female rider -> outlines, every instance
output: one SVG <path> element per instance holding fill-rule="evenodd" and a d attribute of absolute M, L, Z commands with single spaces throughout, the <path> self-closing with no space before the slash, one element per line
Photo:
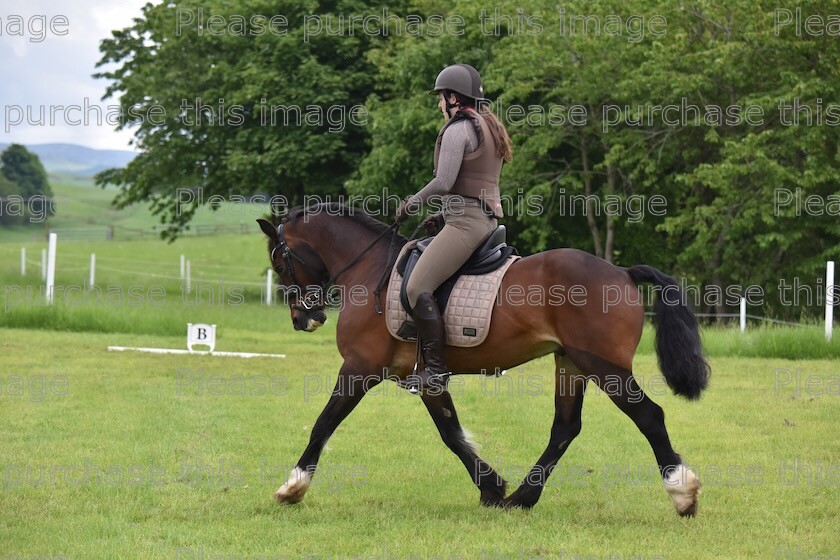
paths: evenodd
<path fill-rule="evenodd" d="M 503 161 L 510 161 L 512 156 L 510 138 L 502 123 L 487 107 L 480 75 L 474 67 L 464 64 L 451 65 L 440 72 L 431 93 L 439 95 L 439 107 L 446 120 L 437 137 L 434 156 L 434 178 L 417 193 L 405 199 L 397 210 L 397 221 L 402 221 L 432 199 L 442 203 L 444 226 L 421 255 L 409 279 L 406 290 L 415 323 L 418 329 L 418 341 L 425 366 L 412 381 L 415 389 L 422 390 L 443 382 L 448 371 L 444 362 L 445 331 L 443 319 L 432 292 L 462 266 L 484 239 L 496 229 L 498 219 L 503 217 L 499 187 L 499 178 Z"/>

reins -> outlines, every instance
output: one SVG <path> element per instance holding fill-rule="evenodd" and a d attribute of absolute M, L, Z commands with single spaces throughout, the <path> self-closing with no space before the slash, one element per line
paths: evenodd
<path fill-rule="evenodd" d="M 321 283 L 316 298 L 321 300 L 324 294 L 335 282 L 341 275 L 351 268 L 381 240 L 390 233 L 392 235 L 385 267 L 374 292 L 377 314 L 381 315 L 382 311 L 379 299 L 381 292 L 394 265 L 394 248 L 401 222 L 395 222 L 379 234 L 361 251 L 344 266 L 327 280 Z M 286 244 L 282 223 L 278 228 L 279 243 L 271 252 L 272 263 L 275 259 L 275 252 L 281 248 L 283 252 L 282 257 L 288 269 L 293 282 L 297 283 L 294 274 L 294 268 L 291 261 L 292 257 L 305 267 L 312 268 Z M 303 307 L 310 310 L 314 305 L 308 296 L 304 296 Z M 418 225 L 412 234 L 412 240 L 422 226 Z"/>
<path fill-rule="evenodd" d="M 391 248 L 392 250 L 400 224 L 399 222 L 395 222 L 381 233 L 372 241 L 357 255 L 339 271 L 330 277 L 326 284 L 328 286 L 332 286 L 339 276 L 340 276 L 354 265 L 382 239 L 389 233 L 393 233 Z M 389 262 L 390 260 L 390 248 L 389 250 Z"/>

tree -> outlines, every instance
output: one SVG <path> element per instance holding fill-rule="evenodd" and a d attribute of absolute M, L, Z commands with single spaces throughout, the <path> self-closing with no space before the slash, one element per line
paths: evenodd
<path fill-rule="evenodd" d="M 504 167 L 500 182 L 510 236 L 524 252 L 569 245 L 588 249 L 612 262 L 618 255 L 617 236 L 626 231 L 648 248 L 657 223 L 646 221 L 639 224 L 624 222 L 602 211 L 595 215 L 593 198 L 611 194 L 623 201 L 635 190 L 615 160 L 624 148 L 622 133 L 602 134 L 601 109 L 614 99 L 614 85 L 626 72 L 642 63 L 649 43 L 629 43 L 626 37 L 559 36 L 563 15 L 553 6 L 534 1 L 507 8 L 486 8 L 486 3 L 464 0 L 444 7 L 442 14 L 462 14 L 469 23 L 461 36 L 395 38 L 370 54 L 379 69 L 378 89 L 368 102 L 374 121 L 371 148 L 348 188 L 357 193 L 378 193 L 384 189 L 404 195 L 414 192 L 431 178 L 433 141 L 442 121 L 439 113 L 425 94 L 438 71 L 450 63 L 465 62 L 477 67 L 484 77 L 488 97 L 494 100 L 493 109 L 506 124 L 514 142 L 514 162 Z M 568 7 L 571 13 L 645 13 L 641 3 L 628 7 L 608 2 L 580 2 Z M 576 105 L 586 110 L 584 126 L 546 123 L 551 109 Z M 561 204 L 570 195 L 589 196 L 588 210 L 571 217 Z M 515 113 L 512 108 L 528 112 L 528 117 Z M 435 11 L 434 6 L 424 6 L 426 12 Z M 625 247 L 636 246 L 629 239 Z"/>
<path fill-rule="evenodd" d="M 20 190 L 17 185 L 6 178 L 3 173 L 0 173 L 0 225 L 6 226 L 21 223 L 23 220 L 23 216 L 9 212 L 14 205 L 23 206 L 22 204 L 18 204 L 17 198 L 20 197 Z"/>
<path fill-rule="evenodd" d="M 278 8 L 290 21 L 285 35 L 211 34 L 207 23 L 176 33 L 179 9 L 230 18 L 234 13 L 277 13 L 277 3 L 260 0 L 244 9 L 244 0 L 215 0 L 202 7 L 196 0 L 182 0 L 144 8 L 143 17 L 102 44 L 102 64 L 117 63 L 118 69 L 101 74 L 113 80 L 107 94 L 119 95 L 123 110 L 144 114 L 158 106 L 166 112 L 164 119 L 129 118 L 123 126 L 136 126 L 135 141 L 143 153 L 124 170 L 109 170 L 96 180 L 120 184 L 119 206 L 145 200 L 169 227 L 169 238 L 186 226 L 195 207 L 179 208 L 176 189 L 204 189 L 204 195 L 278 193 L 299 204 L 307 194 L 408 195 L 431 179 L 433 141 L 443 121 L 427 91 L 438 72 L 449 63 L 466 62 L 480 69 L 497 114 L 506 122 L 514 143 L 514 161 L 503 168 L 501 186 L 511 240 L 525 253 L 566 245 L 589 250 L 614 264 L 650 263 L 705 289 L 760 284 L 768 295 L 766 311 L 796 317 L 802 307 L 785 307 L 775 298 L 780 279 L 807 278 L 813 286 L 826 258 L 840 252 L 839 202 L 840 166 L 840 89 L 836 69 L 840 45 L 830 33 L 803 34 L 800 25 L 779 26 L 777 5 L 764 0 L 676 3 L 666 0 L 573 0 L 557 5 L 525 0 L 514 7 L 489 8 L 477 0 L 417 0 L 410 5 L 415 15 L 460 16 L 466 25 L 459 33 L 435 33 L 427 21 L 409 33 L 382 35 L 335 33 L 306 37 L 305 14 L 373 13 L 380 3 L 283 1 Z M 258 120 L 262 104 L 311 105 L 317 109 L 357 104 L 366 101 L 367 126 L 265 126 Z M 794 204 L 778 207 L 779 193 L 826 201 L 824 212 L 809 215 Z M 828 6 L 815 0 L 799 2 L 800 20 L 815 13 L 828 22 Z M 242 107 L 240 123 L 219 122 L 231 105 Z M 703 306 L 723 314 L 729 307 L 721 301 Z M 663 213 L 649 206 L 654 197 L 667 201 Z M 642 200 L 641 217 L 632 213 L 631 202 Z M 192 106 L 197 98 L 203 106 L 196 123 Z M 572 107 L 583 111 L 583 118 L 571 123 Z M 655 18 L 667 24 L 656 32 L 650 27 Z"/>
<path fill-rule="evenodd" d="M 522 35 L 505 38 L 494 51 L 488 79 L 506 82 L 510 103 L 540 107 L 578 103 L 587 107 L 585 126 L 512 126 L 518 152 L 508 182 L 555 201 L 559 192 L 595 195 L 593 202 L 615 195 L 665 195 L 667 216 L 649 216 L 637 225 L 586 212 L 585 223 L 592 237 L 585 245 L 606 259 L 628 264 L 646 261 L 688 278 L 705 292 L 758 284 L 764 289 L 767 312 L 795 317 L 808 308 L 784 305 L 778 296 L 779 280 L 796 278 L 814 286 L 827 258 L 840 250 L 840 232 L 836 220 L 838 203 L 810 216 L 792 204 L 777 208 L 778 195 L 807 197 L 826 202 L 840 197 L 838 85 L 836 77 L 837 43 L 827 34 L 801 34 L 794 25 L 778 28 L 775 3 L 746 2 L 678 4 L 662 2 L 629 5 L 603 1 L 564 4 L 566 14 L 598 15 L 602 23 L 607 13 L 639 13 L 648 21 L 656 14 L 668 20 L 667 34 L 631 42 L 613 37 L 568 34 L 560 42 Z M 539 248 L 547 246 L 572 223 L 582 232 L 582 217 L 533 220 L 521 230 L 522 237 Z M 824 3 L 803 2 L 801 19 L 817 13 L 826 22 L 829 15 Z M 709 306 L 719 315 L 732 309 L 720 298 Z M 557 14 L 546 13 L 547 28 L 557 29 Z M 663 108 L 677 108 L 666 117 Z"/>
<path fill-rule="evenodd" d="M 52 197 L 52 191 L 48 181 L 47 174 L 38 156 L 19 144 L 11 144 L 0 156 L 0 160 L 2 175 L 17 188 L 17 194 L 27 199 L 33 196 L 39 196 Z"/>
<path fill-rule="evenodd" d="M 761 285 L 766 295 L 765 311 L 794 318 L 813 312 L 805 306 L 782 304 L 778 287 L 783 278 L 790 284 L 794 277 L 813 287 L 822 273 L 826 258 L 840 250 L 840 232 L 835 217 L 797 212 L 795 205 L 777 207 L 778 194 L 798 193 L 825 201 L 838 192 L 840 129 L 827 121 L 822 101 L 839 111 L 836 61 L 840 55 L 838 44 L 827 35 L 800 35 L 793 26 L 779 27 L 775 21 L 777 4 L 743 1 L 725 5 L 698 4 L 669 14 L 669 23 L 685 30 L 665 48 L 654 50 L 640 70 L 649 76 L 641 87 L 628 88 L 628 95 L 648 108 L 669 99 L 704 108 L 756 109 L 754 120 L 719 124 L 693 120 L 668 134 L 674 179 L 682 186 L 682 196 L 661 227 L 674 248 L 680 270 L 706 287 Z M 818 2 L 799 3 L 803 19 L 817 13 L 826 21 L 828 7 Z M 711 307 L 719 314 L 731 310 L 720 301 Z"/>
<path fill-rule="evenodd" d="M 637 240 L 650 250 L 655 248 L 644 242 L 654 230 L 656 217 L 638 221 L 625 210 L 629 196 L 650 194 L 651 185 L 634 180 L 622 159 L 633 143 L 624 127 L 612 127 L 604 118 L 621 97 L 615 86 L 643 62 L 653 40 L 649 35 L 631 41 L 626 32 L 610 34 L 601 29 L 609 16 L 616 13 L 649 14 L 654 11 L 650 6 L 636 2 L 564 2 L 562 10 L 533 2 L 522 5 L 523 9 L 541 22 L 544 32 L 537 34 L 520 33 L 504 38 L 495 51 L 488 78 L 492 82 L 506 83 L 498 106 L 505 107 L 517 155 L 510 169 L 508 191 L 539 201 L 538 213 L 521 212 L 512 217 L 518 224 L 523 238 L 533 251 L 567 245 L 588 249 L 609 262 L 622 262 L 623 255 L 633 262 Z M 585 29 L 569 20 L 569 14 L 587 19 Z"/>
<path fill-rule="evenodd" d="M 141 152 L 126 168 L 105 171 L 96 176 L 98 185 L 117 184 L 121 190 L 115 201 L 118 208 L 145 201 L 167 226 L 162 234 L 171 240 L 186 227 L 199 205 L 179 205 L 179 190 L 202 191 L 203 199 L 260 193 L 284 198 L 290 204 L 304 203 L 306 195 L 339 194 L 367 148 L 363 100 L 371 92 L 375 71 L 365 55 L 371 46 L 385 39 L 377 34 L 344 31 L 337 35 L 318 31 L 314 23 L 305 28 L 304 20 L 319 15 L 324 26 L 329 18 L 334 31 L 340 24 L 335 15 L 362 14 L 375 12 L 386 5 L 384 1 L 358 1 L 316 2 L 307 0 L 211 1 L 186 0 L 145 6 L 133 26 L 113 32 L 113 37 L 102 42 L 100 66 L 115 62 L 118 68 L 97 74 L 112 81 L 105 96 L 117 95 L 125 118 L 118 128 L 135 127 L 134 143 Z M 210 27 L 211 17 L 227 25 Z"/>

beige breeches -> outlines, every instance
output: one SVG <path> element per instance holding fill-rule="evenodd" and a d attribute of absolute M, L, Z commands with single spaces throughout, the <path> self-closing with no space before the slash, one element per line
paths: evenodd
<path fill-rule="evenodd" d="M 465 205 L 450 213 L 445 213 L 445 226 L 434 238 L 419 259 L 409 279 L 406 290 L 410 305 L 414 308 L 419 294 L 426 292 L 431 293 L 462 266 L 478 246 L 497 226 L 497 219 L 486 215 L 479 206 Z"/>

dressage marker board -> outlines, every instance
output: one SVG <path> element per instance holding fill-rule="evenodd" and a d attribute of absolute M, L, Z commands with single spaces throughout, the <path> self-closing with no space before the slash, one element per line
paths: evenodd
<path fill-rule="evenodd" d="M 108 346 L 107 351 L 133 351 L 160 354 L 194 354 L 194 355 L 249 358 L 260 357 L 285 358 L 286 354 L 273 354 L 242 352 L 235 352 L 215 351 L 216 325 L 187 323 L 187 349 L 173 349 L 140 347 Z M 202 351 L 193 349 L 194 344 L 208 346 L 209 350 Z"/>

